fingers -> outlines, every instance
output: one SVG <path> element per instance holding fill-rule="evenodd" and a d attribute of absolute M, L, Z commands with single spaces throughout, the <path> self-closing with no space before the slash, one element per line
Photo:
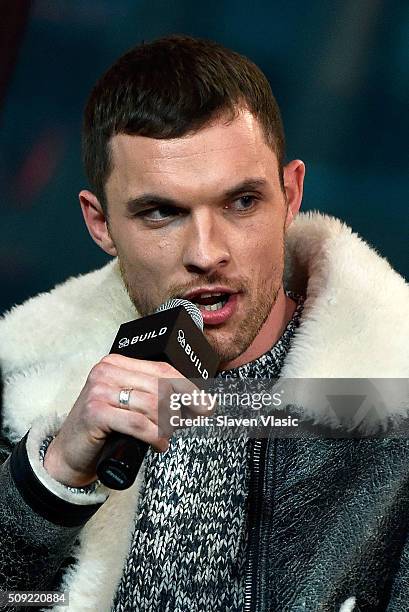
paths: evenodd
<path fill-rule="evenodd" d="M 106 392 L 105 399 L 108 404 L 114 408 L 126 410 L 136 411 L 150 419 L 153 423 L 157 424 L 158 420 L 158 399 L 157 394 L 148 393 L 135 388 L 130 388 L 129 401 L 126 406 L 119 403 L 119 398 L 120 388 L 108 386 Z"/>
<path fill-rule="evenodd" d="M 130 358 L 122 355 L 110 354 L 103 358 L 96 367 L 105 365 L 118 368 L 122 372 L 127 371 L 133 374 L 146 375 L 155 379 L 170 379 L 175 380 L 175 384 L 179 392 L 189 392 L 198 388 L 194 383 L 181 374 L 178 370 L 168 363 Z M 105 374 L 115 376 L 115 370 L 108 371 L 108 367 Z"/>
<path fill-rule="evenodd" d="M 101 417 L 110 430 L 129 435 L 146 442 L 154 447 L 157 451 L 165 451 L 169 446 L 169 441 L 167 436 L 160 435 L 158 425 L 145 415 L 138 411 L 118 409 L 114 410 L 104 407 L 102 410 Z"/>
<path fill-rule="evenodd" d="M 145 373 L 135 369 L 133 370 L 126 369 L 101 361 L 91 371 L 87 381 L 94 387 L 108 385 L 117 389 L 136 388 L 143 392 L 157 394 L 158 380 L 152 373 Z M 114 405 L 118 405 L 118 399 L 117 397 Z"/>
<path fill-rule="evenodd" d="M 172 393 L 178 396 L 192 395 L 193 400 L 190 404 L 195 415 L 209 413 L 209 401 L 202 391 L 192 381 L 185 377 L 172 366 L 166 363 L 134 359 L 114 354 L 105 357 L 93 368 L 88 378 L 91 385 L 101 385 L 108 384 L 119 389 L 133 389 L 154 395 L 166 393 Z M 112 405 L 117 406 L 117 397 Z"/>
<path fill-rule="evenodd" d="M 99 363 L 104 364 L 104 363 L 121 368 L 122 370 L 137 371 L 159 377 L 173 377 L 178 378 L 184 376 L 172 366 L 166 362 L 154 361 L 132 358 L 117 354 L 109 354 L 101 359 Z"/>
<path fill-rule="evenodd" d="M 122 418 L 125 412 L 136 412 L 145 417 L 158 429 L 160 423 L 160 430 L 159 437 L 164 437 L 169 438 L 175 429 L 170 426 L 170 395 L 172 391 L 171 383 L 162 385 L 153 392 L 149 393 L 136 388 L 128 388 L 129 392 L 127 405 L 120 405 L 119 398 L 120 393 L 125 387 L 120 388 L 118 385 L 111 385 L 98 383 L 91 387 L 88 394 L 88 401 L 87 405 L 91 405 L 92 414 L 87 416 L 91 422 L 95 417 L 94 411 L 97 406 L 98 411 L 103 406 L 120 413 L 116 417 L 115 422 L 118 422 L 118 418 Z M 110 429 L 109 423 L 104 422 L 104 430 Z M 106 413 L 98 413 L 99 417 Z M 135 380 L 135 385 L 139 380 Z"/>
<path fill-rule="evenodd" d="M 88 378 L 88 399 L 103 403 L 111 408 L 121 409 L 115 416 L 116 427 L 124 419 L 122 427 L 128 427 L 133 421 L 129 415 L 124 416 L 124 412 L 136 413 L 145 418 L 146 430 L 144 435 L 153 436 L 152 426 L 156 427 L 155 431 L 156 437 L 169 437 L 176 429 L 171 423 L 171 416 L 181 416 L 181 409 L 188 416 L 209 415 L 214 407 L 209 399 L 209 395 L 205 393 L 168 363 L 134 359 L 118 355 L 107 355 L 92 370 Z M 124 389 L 131 389 L 128 406 L 119 405 L 119 392 Z M 171 398 L 176 396 L 181 399 L 179 407 L 171 406 Z M 103 430 L 111 429 L 112 415 Z M 127 430 L 130 435 L 135 435 Z M 122 428 L 116 430 L 122 432 Z"/>

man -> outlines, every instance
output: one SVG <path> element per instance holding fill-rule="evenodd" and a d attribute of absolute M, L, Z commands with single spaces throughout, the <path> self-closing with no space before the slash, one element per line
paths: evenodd
<path fill-rule="evenodd" d="M 86 106 L 83 135 L 84 159 L 91 187 L 79 195 L 85 222 L 94 241 L 115 260 L 100 270 L 76 278 L 10 312 L 1 323 L 1 352 L 4 381 L 4 434 L 13 451 L 1 467 L 1 489 L 3 590 L 33 589 L 69 591 L 69 610 L 274 610 L 295 611 L 402 610 L 408 605 L 408 444 L 401 440 L 237 440 L 157 438 L 158 378 L 172 378 L 178 390 L 191 390 L 193 385 L 170 365 L 106 354 L 121 322 L 149 314 L 171 297 L 184 297 L 198 304 L 204 316 L 204 334 L 221 359 L 219 378 L 328 377 L 407 377 L 409 353 L 406 343 L 408 288 L 403 279 L 341 221 L 316 213 L 297 216 L 302 199 L 304 164 L 298 159 L 284 165 L 284 139 L 279 111 L 263 73 L 247 59 L 210 42 L 174 36 L 137 47 L 118 60 L 96 85 Z M 126 491 L 109 491 L 96 481 L 96 463 L 107 436 L 113 431 L 129 434 L 152 445 L 135 485 Z M 119 405 L 119 392 L 132 388 L 128 410 Z M 328 416 L 317 411 L 313 418 L 325 422 Z M 381 418 L 393 417 L 392 406 Z"/>

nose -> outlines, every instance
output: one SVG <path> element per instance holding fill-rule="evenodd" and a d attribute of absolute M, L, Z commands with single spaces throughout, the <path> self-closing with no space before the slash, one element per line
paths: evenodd
<path fill-rule="evenodd" d="M 228 263 L 230 259 L 230 250 L 228 246 L 228 235 L 224 226 L 221 220 L 216 218 L 214 213 L 206 209 L 195 211 L 188 225 L 184 236 L 183 263 L 188 272 L 204 274 L 211 274 L 221 267 L 225 267 Z"/>

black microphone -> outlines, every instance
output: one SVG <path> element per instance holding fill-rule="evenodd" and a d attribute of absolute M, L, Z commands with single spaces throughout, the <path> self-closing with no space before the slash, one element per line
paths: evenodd
<path fill-rule="evenodd" d="M 113 344 L 110 353 L 122 354 L 128 357 L 169 363 L 185 377 L 206 380 L 215 376 L 220 360 L 203 334 L 203 318 L 199 308 L 191 302 L 181 299 L 173 299 L 161 305 L 156 313 L 121 325 Z M 108 436 L 97 465 L 97 474 L 100 481 L 110 489 L 123 490 L 132 485 L 139 470 L 149 445 L 145 442 L 129 435 L 113 432 Z"/>

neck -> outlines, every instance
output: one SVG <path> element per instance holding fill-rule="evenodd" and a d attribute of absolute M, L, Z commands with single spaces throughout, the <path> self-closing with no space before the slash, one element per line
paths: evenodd
<path fill-rule="evenodd" d="M 228 362 L 223 363 L 219 368 L 221 370 L 226 370 L 239 367 L 256 359 L 272 348 L 280 338 L 293 315 L 297 305 L 292 299 L 286 296 L 281 285 L 277 297 L 269 315 L 255 338 L 248 348 L 240 355 L 236 358 Z"/>

